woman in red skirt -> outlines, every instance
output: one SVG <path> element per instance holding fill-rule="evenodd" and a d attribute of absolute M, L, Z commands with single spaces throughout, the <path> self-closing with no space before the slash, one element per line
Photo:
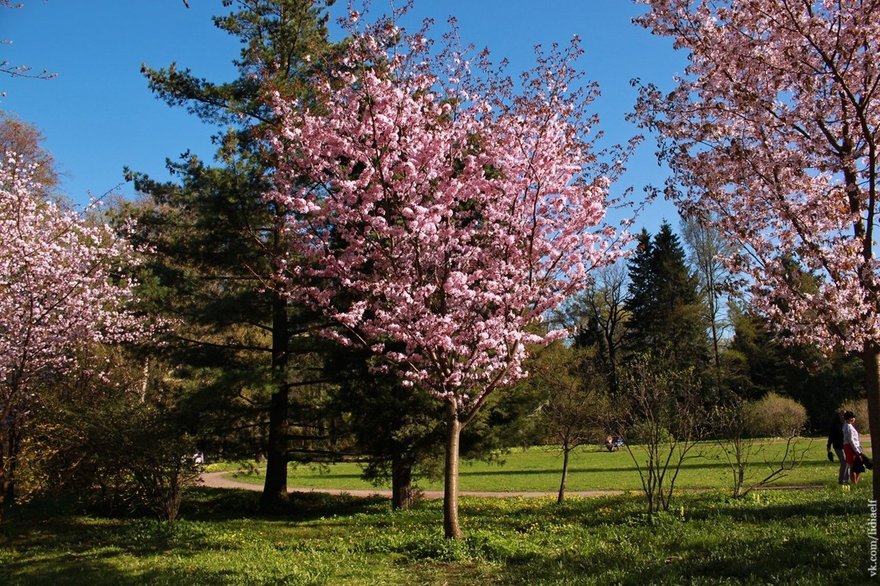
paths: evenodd
<path fill-rule="evenodd" d="M 862 449 L 860 444 L 858 432 L 854 426 L 855 416 L 851 410 L 844 413 L 843 438 L 843 448 L 846 461 L 850 468 L 850 476 L 852 484 L 857 484 L 861 473 L 856 471 L 856 467 L 854 467 L 854 463 L 857 459 L 861 460 Z"/>

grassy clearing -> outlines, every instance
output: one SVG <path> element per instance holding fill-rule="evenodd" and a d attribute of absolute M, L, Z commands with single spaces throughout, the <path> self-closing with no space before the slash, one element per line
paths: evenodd
<path fill-rule="evenodd" d="M 0 529 L 0 583 L 57 586 L 68 584 L 117 585 L 151 584 L 432 585 L 747 584 L 821 584 L 866 582 L 869 559 L 867 530 L 869 489 L 867 485 L 849 492 L 832 489 L 769 491 L 735 502 L 716 492 L 681 495 L 674 512 L 649 519 L 642 514 L 643 501 L 634 495 L 573 500 L 558 508 L 551 498 L 461 499 L 465 539 L 457 543 L 442 539 L 442 508 L 438 501 L 421 501 L 413 511 L 392 513 L 386 500 L 297 493 L 284 517 L 264 518 L 255 514 L 259 493 L 199 488 L 189 495 L 180 521 L 171 527 L 146 519 L 109 519 L 61 508 L 46 501 L 15 509 L 11 521 Z"/>
<path fill-rule="evenodd" d="M 500 455 L 498 462 L 467 461 L 462 464 L 460 475 L 461 490 L 498 492 L 509 491 L 529 491 L 544 492 L 558 490 L 563 459 L 559 450 L 549 447 L 534 447 L 525 450 L 519 449 Z M 630 456 L 625 450 L 610 453 L 599 447 L 586 446 L 572 453 L 567 489 L 571 491 L 604 490 L 641 490 L 640 480 Z M 681 470 L 676 486 L 685 489 L 726 489 L 731 486 L 730 471 L 716 443 L 706 442 L 696 448 Z M 304 466 L 290 466 L 289 485 L 306 488 L 367 489 L 378 488 L 360 478 L 361 470 L 358 464 L 345 463 L 315 468 Z M 780 486 L 811 484 L 832 486 L 836 484 L 837 464 L 827 462 L 825 450 L 825 438 L 804 438 L 797 449 L 806 451 L 802 465 L 772 484 Z M 762 440 L 767 449 L 766 455 L 756 455 L 751 460 L 753 478 L 768 469 L 764 459 L 771 462 L 780 455 L 785 443 L 780 440 Z M 255 474 L 235 473 L 240 467 L 232 462 L 210 467 L 215 471 L 227 471 L 238 480 L 259 484 L 263 482 L 262 472 Z M 424 490 L 442 490 L 442 482 L 423 479 L 416 484 Z M 390 490 L 390 485 L 377 487 Z"/>

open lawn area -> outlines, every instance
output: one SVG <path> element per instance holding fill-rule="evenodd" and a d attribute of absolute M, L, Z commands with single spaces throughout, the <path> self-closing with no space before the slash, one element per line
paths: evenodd
<path fill-rule="evenodd" d="M 421 585 L 794 584 L 868 583 L 872 561 L 868 531 L 872 520 L 870 478 L 851 490 L 841 490 L 834 481 L 836 467 L 825 460 L 823 441 L 810 442 L 804 465 L 783 482 L 814 485 L 813 489 L 758 490 L 739 500 L 730 499 L 724 467 L 707 443 L 701 449 L 703 456 L 687 462 L 680 484 L 705 490 L 679 492 L 669 511 L 648 517 L 628 453 L 582 449 L 573 462 L 572 490 L 633 489 L 631 493 L 591 498 L 571 497 L 560 507 L 553 497 L 461 498 L 461 513 L 465 539 L 457 543 L 443 538 L 441 501 L 421 500 L 412 511 L 393 512 L 386 498 L 294 492 L 287 510 L 272 518 L 257 514 L 259 492 L 231 489 L 196 488 L 188 492 L 178 521 L 172 525 L 157 522 L 138 512 L 111 519 L 68 498 L 35 501 L 15 508 L 0 530 L 0 584 L 45 585 L 223 584 L 354 585 Z M 463 469 L 462 479 L 465 490 L 555 490 L 559 454 L 543 447 L 506 454 L 503 464 L 472 463 Z M 291 484 L 319 483 L 339 487 L 358 488 L 357 467 L 332 466 L 328 475 L 301 468 L 293 472 Z"/>
<path fill-rule="evenodd" d="M 288 513 L 271 519 L 256 514 L 259 492 L 200 488 L 189 493 L 180 520 L 171 526 L 143 518 L 108 518 L 45 502 L 17 508 L 0 533 L 0 583 L 36 585 L 230 584 L 345 585 L 439 585 L 778 584 L 862 584 L 870 578 L 868 485 L 849 492 L 831 489 L 768 491 L 734 501 L 717 492 L 690 493 L 677 498 L 673 510 L 650 519 L 643 514 L 643 500 L 633 495 L 573 499 L 558 507 L 552 498 L 463 498 L 461 502 L 465 539 L 454 543 L 443 538 L 441 501 L 421 501 L 412 512 L 392 512 L 386 499 L 299 493 L 293 496 Z"/>
<path fill-rule="evenodd" d="M 547 492 L 558 490 L 562 464 L 562 455 L 559 449 L 551 447 L 533 447 L 526 449 L 515 449 L 499 455 L 494 462 L 464 461 L 460 473 L 460 490 L 486 492 L 523 491 Z M 611 453 L 599 446 L 583 446 L 572 453 L 567 487 L 568 491 L 613 490 L 638 491 L 641 487 L 639 477 L 631 457 L 625 448 Z M 715 442 L 704 442 L 693 449 L 684 465 L 676 482 L 676 487 L 686 489 L 723 489 L 732 486 L 731 473 L 722 451 Z M 798 442 L 795 449 L 804 456 L 800 465 L 775 482 L 771 486 L 818 485 L 836 486 L 837 464 L 827 461 L 824 438 L 804 438 Z M 378 488 L 361 479 L 361 467 L 353 462 L 319 467 L 290 466 L 288 483 L 290 487 L 368 490 Z M 750 460 L 750 476 L 754 479 L 763 478 L 769 470 L 768 464 L 776 464 L 785 446 L 784 440 L 762 440 L 754 445 L 766 447 L 765 451 L 754 454 Z M 242 472 L 243 466 L 234 462 L 210 465 L 212 471 L 228 470 L 230 478 L 259 484 L 263 482 L 262 473 L 250 474 Z M 417 484 L 423 490 L 442 490 L 442 481 L 422 478 Z M 633 448 L 640 460 L 645 457 L 638 447 Z M 390 485 L 379 485 L 383 489 L 390 489 Z M 866 450 L 870 453 L 870 445 L 865 442 Z"/>

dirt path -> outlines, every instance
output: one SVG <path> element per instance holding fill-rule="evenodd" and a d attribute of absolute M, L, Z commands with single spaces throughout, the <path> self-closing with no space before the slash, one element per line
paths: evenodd
<path fill-rule="evenodd" d="M 242 482 L 229 478 L 227 472 L 202 473 L 202 479 L 204 486 L 215 488 L 231 488 L 255 491 L 262 491 L 262 485 Z M 391 491 L 375 489 L 370 490 L 306 488 L 302 487 L 289 487 L 288 492 L 317 492 L 337 495 L 346 494 L 358 497 L 364 497 L 376 495 L 391 498 Z M 533 497 L 556 496 L 558 492 L 536 492 L 522 491 L 500 492 L 460 491 L 460 496 L 492 497 Z M 566 496 L 575 496 L 594 497 L 610 495 L 623 494 L 622 490 L 593 490 L 589 491 L 566 491 Z M 429 499 L 443 499 L 443 491 L 423 491 L 423 497 Z"/>
<path fill-rule="evenodd" d="M 215 488 L 230 488 L 254 491 L 262 491 L 262 485 L 238 481 L 230 478 L 228 472 L 216 472 L 212 473 L 203 473 L 201 477 L 204 486 Z M 391 491 L 375 489 L 365 490 L 298 487 L 289 487 L 287 492 L 312 492 L 339 495 L 345 494 L 357 497 L 380 496 L 391 499 Z M 460 496 L 488 497 L 504 498 L 515 497 L 538 497 L 557 496 L 557 491 L 519 491 L 497 492 L 475 491 L 460 491 Z M 625 494 L 625 490 L 589 490 L 585 491 L 566 491 L 566 496 L 594 497 Z M 761 490 L 805 490 L 818 489 L 824 486 L 823 485 L 774 485 L 762 487 Z M 443 499 L 443 491 L 423 491 L 422 496 L 427 499 Z"/>

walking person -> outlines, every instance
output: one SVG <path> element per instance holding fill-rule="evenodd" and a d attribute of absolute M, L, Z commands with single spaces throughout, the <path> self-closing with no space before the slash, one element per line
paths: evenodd
<path fill-rule="evenodd" d="M 857 429 L 855 427 L 855 414 L 851 411 L 844 412 L 843 439 L 843 447 L 846 462 L 850 469 L 850 480 L 853 485 L 858 483 L 860 475 L 864 470 L 862 463 L 862 450 Z"/>
<path fill-rule="evenodd" d="M 839 462 L 839 467 L 838 484 L 843 485 L 848 485 L 850 481 L 850 467 L 846 460 L 843 447 L 844 446 L 843 427 L 845 422 L 843 409 L 836 412 L 830 427 L 826 448 L 829 461 L 833 462 L 835 454 Z"/>

